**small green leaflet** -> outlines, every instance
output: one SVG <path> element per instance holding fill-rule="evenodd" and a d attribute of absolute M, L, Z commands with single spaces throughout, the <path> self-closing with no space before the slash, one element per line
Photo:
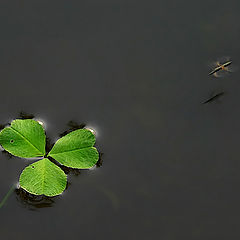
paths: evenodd
<path fill-rule="evenodd" d="M 37 121 L 30 119 L 24 120 L 16 120 L 12 121 L 11 126 L 3 129 L 0 133 L 0 145 L 7 151 L 16 156 L 21 157 L 27 158 L 40 157 L 45 155 L 45 148 L 46 138 L 45 133 L 43 128 Z"/>
<path fill-rule="evenodd" d="M 61 138 L 57 141 L 48 155 L 56 160 L 63 165 L 68 167 L 82 169 L 87 169 L 92 167 L 98 162 L 99 156 L 97 149 L 93 146 L 96 140 L 94 134 L 90 130 L 84 129 L 79 129 L 72 132 Z"/>
<path fill-rule="evenodd" d="M 4 128 L 0 133 L 0 145 L 7 151 L 13 155 L 26 158 L 44 157 L 46 153 L 45 152 L 46 138 L 44 129 L 37 121 L 30 119 L 23 120 L 14 120 L 9 127 Z M 90 130 L 84 129 L 78 129 L 59 139 L 55 144 L 47 156 L 52 157 L 61 164 L 68 167 L 82 169 L 88 169 L 94 166 L 97 162 L 99 158 L 99 154 L 97 150 L 94 146 L 96 140 L 94 135 Z M 44 158 L 28 166 L 22 171 L 19 181 L 21 187 L 32 194 L 38 195 L 55 196 L 60 194 L 66 189 L 67 177 L 63 170 L 47 158 Z"/>
<path fill-rule="evenodd" d="M 61 194 L 64 190 L 65 190 L 67 181 L 67 177 L 63 170 L 46 158 L 43 159 L 38 161 L 30 165 L 24 169 L 20 176 L 19 182 L 21 187 L 27 191 L 32 194 L 39 195 L 53 196 Z"/>

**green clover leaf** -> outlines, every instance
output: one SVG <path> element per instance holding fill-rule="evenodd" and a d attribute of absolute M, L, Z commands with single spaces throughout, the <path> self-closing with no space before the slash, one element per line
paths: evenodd
<path fill-rule="evenodd" d="M 43 159 L 38 161 L 30 165 L 23 170 L 20 176 L 19 182 L 21 187 L 27 191 L 32 194 L 39 195 L 54 196 L 60 194 L 65 190 L 67 181 L 67 177 L 63 170 L 46 158 Z"/>
<path fill-rule="evenodd" d="M 24 120 L 14 120 L 9 127 L 4 128 L 0 133 L 0 145 L 7 151 L 13 155 L 20 157 L 28 158 L 41 157 L 45 156 L 45 152 L 46 138 L 44 129 L 37 121 L 30 119 L 26 119 Z M 61 164 L 68 167 L 82 169 L 88 169 L 94 166 L 97 162 L 99 158 L 99 154 L 97 150 L 94 146 L 96 140 L 94 135 L 90 130 L 84 129 L 78 129 L 59 139 L 55 144 L 47 156 L 53 158 Z M 44 158 L 26 167 L 21 173 L 19 181 L 20 186 L 28 192 L 32 194 L 38 195 L 55 196 L 60 194 L 66 189 L 67 177 L 63 170 L 47 158 Z"/>
<path fill-rule="evenodd" d="M 16 120 L 12 121 L 11 126 L 3 129 L 0 133 L 0 145 L 7 151 L 13 155 L 26 158 L 40 157 L 45 155 L 45 148 L 46 138 L 45 133 L 43 128 L 37 121 L 30 119 L 24 120 Z"/>
<path fill-rule="evenodd" d="M 61 138 L 57 141 L 48 155 L 56 160 L 63 165 L 68 167 L 82 169 L 87 169 L 93 167 L 97 163 L 99 156 L 97 149 L 93 146 L 95 143 L 95 137 L 93 133 L 89 130 L 85 129 L 79 129 L 72 132 Z"/>

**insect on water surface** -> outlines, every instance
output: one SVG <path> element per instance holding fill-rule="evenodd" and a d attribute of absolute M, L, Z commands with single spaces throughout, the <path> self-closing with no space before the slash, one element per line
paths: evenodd
<path fill-rule="evenodd" d="M 231 62 L 230 58 L 225 57 L 217 61 L 212 64 L 212 68 L 213 68 L 211 72 L 209 72 L 209 75 L 213 75 L 215 77 L 221 77 L 228 73 L 230 73 L 234 71 L 234 68 L 232 66 L 232 60 Z"/>

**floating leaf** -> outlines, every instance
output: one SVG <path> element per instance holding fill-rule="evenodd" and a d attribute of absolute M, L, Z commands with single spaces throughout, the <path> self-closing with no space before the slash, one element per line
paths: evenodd
<path fill-rule="evenodd" d="M 48 155 L 52 157 L 60 163 L 65 166 L 73 168 L 86 169 L 93 167 L 97 163 L 99 156 L 97 149 L 93 146 L 95 143 L 95 138 L 94 134 L 90 131 L 86 129 L 79 129 L 72 132 L 61 138 L 57 141 Z"/>
<path fill-rule="evenodd" d="M 45 154 L 45 144 L 46 140 L 45 133 L 43 127 L 36 121 L 31 119 L 19 120 L 20 119 L 12 121 L 11 126 L 3 129 L 0 133 L 0 145 L 7 151 L 16 156 L 28 158 L 44 156 Z"/>
<path fill-rule="evenodd" d="M 65 190 L 67 181 L 67 177 L 63 171 L 63 170 L 46 158 L 43 159 L 38 161 L 30 165 L 24 169 L 20 176 L 19 182 L 21 187 L 27 191 L 28 192 L 37 195 L 55 196 L 60 194 Z"/>
<path fill-rule="evenodd" d="M 0 145 L 2 145 L 5 150 L 16 156 L 28 158 L 45 156 L 45 152 L 46 136 L 43 127 L 36 121 L 31 119 L 19 120 L 20 119 L 12 121 L 11 126 L 4 128 L 0 133 Z M 87 169 L 92 167 L 97 163 L 99 156 L 97 149 L 94 147 L 95 141 L 95 137 L 93 133 L 86 129 L 79 129 L 72 132 L 61 138 L 57 141 L 48 155 L 53 158 L 63 165 L 72 168 Z M 62 193 L 65 190 L 67 182 L 67 176 L 60 168 L 48 159 L 45 158 L 30 165 L 23 170 L 20 176 L 19 182 L 21 187 L 28 192 L 36 195 L 55 196 Z"/>

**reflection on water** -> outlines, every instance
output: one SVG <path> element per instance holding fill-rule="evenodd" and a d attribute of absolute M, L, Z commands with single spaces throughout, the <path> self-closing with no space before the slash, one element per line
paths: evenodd
<path fill-rule="evenodd" d="M 82 129 L 87 125 L 84 123 L 82 123 L 80 124 L 74 121 L 70 120 L 67 124 L 67 126 L 68 128 L 63 132 L 58 135 L 61 137 L 62 137 L 75 130 Z"/>
<path fill-rule="evenodd" d="M 8 124 L 0 124 L 0 130 L 4 129 Z"/>
<path fill-rule="evenodd" d="M 216 94 L 215 94 L 209 98 L 205 101 L 202 103 L 204 104 L 212 102 L 217 100 L 226 93 L 222 91 L 223 92 L 220 92 Z"/>
<path fill-rule="evenodd" d="M 31 210 L 35 210 L 38 208 L 43 208 L 52 207 L 58 197 L 49 197 L 42 195 L 39 196 L 31 194 L 27 192 L 21 188 L 15 190 L 16 195 L 16 199 L 24 206 L 30 209 Z"/>
<path fill-rule="evenodd" d="M 35 116 L 32 114 L 28 113 L 24 111 L 20 111 L 17 118 L 20 119 L 33 119 Z"/>
<path fill-rule="evenodd" d="M 42 124 L 42 126 L 45 130 L 46 132 L 47 126 L 47 125 L 45 121 L 41 119 L 36 118 L 38 119 L 34 118 L 34 120 L 36 120 L 41 126 Z"/>
<path fill-rule="evenodd" d="M 97 164 L 96 162 L 96 167 L 101 167 L 103 163 L 103 157 L 104 153 L 99 151 L 99 158 Z"/>
<path fill-rule="evenodd" d="M 9 159 L 13 158 L 13 155 L 5 150 L 1 147 L 2 148 L 0 148 L 2 153 L 7 156 L 8 160 Z"/>
<path fill-rule="evenodd" d="M 91 125 L 87 125 L 85 128 L 91 131 L 95 136 L 96 137 L 100 136 L 99 135 L 99 131 L 97 127 L 96 129 L 96 127 Z"/>

